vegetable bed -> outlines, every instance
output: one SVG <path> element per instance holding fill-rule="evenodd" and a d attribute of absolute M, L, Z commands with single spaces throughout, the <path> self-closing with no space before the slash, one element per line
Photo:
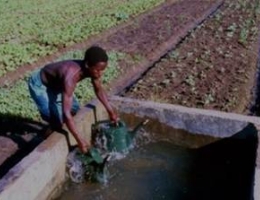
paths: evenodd
<path fill-rule="evenodd" d="M 12 1 L 0 0 L 0 28 L 0 77 L 25 65 L 31 65 L 41 58 L 52 54 L 76 43 L 82 42 L 94 35 L 102 32 L 110 28 L 128 20 L 164 2 L 163 0 L 133 0 L 129 1 L 113 0 L 108 1 L 104 0 L 71 0 L 63 1 L 59 0 L 55 1 L 28 0 Z"/>
<path fill-rule="evenodd" d="M 169 1 L 169 2 L 142 16 L 133 20 L 130 24 L 117 32 L 101 40 L 97 43 L 108 51 L 109 55 L 109 66 L 106 71 L 103 81 L 106 88 L 114 88 L 118 84 L 123 85 L 120 81 L 129 80 L 130 76 L 129 75 L 143 68 L 140 63 L 149 60 L 153 57 L 157 58 L 160 54 L 166 43 L 172 38 L 176 38 L 176 42 L 186 35 L 189 30 L 198 23 L 198 19 L 203 20 L 206 16 L 206 14 L 217 1 L 178 1 L 180 2 Z M 26 82 L 27 76 L 12 85 L 8 85 L 0 89 L 0 113 L 3 115 L 7 115 L 11 114 L 15 116 L 38 120 L 39 116 L 35 106 L 29 96 L 29 93 Z M 77 89 L 76 94 L 82 104 L 94 97 L 94 94 L 88 80 L 87 80 L 80 83 Z M 83 50 L 69 52 L 59 58 L 59 60 L 83 58 Z"/>
<path fill-rule="evenodd" d="M 134 98 L 163 102 L 191 107 L 219 110 L 228 112 L 249 113 L 250 108 L 255 99 L 255 90 L 257 74 L 257 67 L 259 43 L 258 39 L 259 29 L 258 31 L 259 24 L 260 8 L 259 1 L 252 0 L 240 1 L 227 0 L 214 16 L 208 19 L 195 30 L 190 33 L 176 48 L 172 50 L 157 63 L 132 87 L 123 96 Z"/>

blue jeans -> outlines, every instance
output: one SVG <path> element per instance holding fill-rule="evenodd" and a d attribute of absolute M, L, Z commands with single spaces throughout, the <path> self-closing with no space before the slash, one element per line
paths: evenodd
<path fill-rule="evenodd" d="M 58 127 L 62 125 L 63 121 L 62 102 L 62 94 L 53 90 L 52 89 L 47 87 L 43 84 L 41 80 L 40 73 L 41 70 L 35 70 L 37 71 L 33 72 L 28 81 L 29 92 L 37 107 L 43 120 L 47 121 L 53 125 Z M 78 101 L 76 100 L 74 95 L 71 111 L 72 113 L 76 114 L 77 112 L 80 108 Z"/>

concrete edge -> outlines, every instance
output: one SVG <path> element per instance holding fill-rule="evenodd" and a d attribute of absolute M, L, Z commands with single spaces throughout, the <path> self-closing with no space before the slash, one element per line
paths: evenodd
<path fill-rule="evenodd" d="M 231 120 L 233 120 L 237 122 L 245 122 L 245 123 L 249 122 L 260 126 L 260 118 L 258 117 L 242 115 L 243 114 L 230 113 L 214 110 L 191 108 L 173 104 L 159 103 L 151 101 L 139 100 L 128 98 L 116 96 L 111 96 L 110 99 L 115 107 L 125 112 L 131 112 L 131 109 L 136 108 L 137 114 L 142 115 L 144 115 L 144 109 L 152 108 L 157 110 L 157 112 L 169 110 L 173 112 L 180 113 L 188 113 L 189 115 L 196 116 L 202 116 L 220 119 Z M 158 118 L 164 123 L 167 123 L 167 120 L 161 117 Z M 181 127 L 184 128 L 186 127 Z"/>
<path fill-rule="evenodd" d="M 43 142 L 32 152 L 6 174 L 0 181 L 0 200 L 17 200 L 17 196 L 20 199 L 35 199 L 40 200 L 53 199 L 60 191 L 61 187 L 66 180 L 66 163 L 68 152 L 68 145 L 66 138 L 62 134 L 54 133 Z M 117 109 L 118 113 L 130 113 L 142 117 L 149 115 L 149 117 L 158 119 L 162 123 L 169 125 L 175 128 L 180 128 L 194 132 L 195 129 L 200 134 L 203 129 L 209 127 L 205 133 L 210 133 L 213 124 L 216 123 L 217 130 L 213 133 L 218 137 L 218 132 L 224 129 L 229 129 L 233 127 L 230 133 L 234 131 L 239 130 L 248 122 L 253 123 L 260 131 L 260 120 L 256 117 L 245 116 L 238 114 L 192 108 L 169 104 L 165 104 L 148 101 L 143 101 L 115 96 L 111 96 L 110 99 L 113 107 Z M 91 124 L 97 120 L 107 119 L 107 114 L 102 104 L 98 100 L 94 100 L 80 110 L 74 119 L 79 129 L 86 139 L 90 140 L 91 132 Z M 254 200 L 260 200 L 260 192 L 258 188 L 260 188 L 260 149 L 258 145 L 257 161 L 255 173 Z M 202 127 L 201 123 L 196 123 L 196 121 L 203 121 L 206 125 Z M 70 141 L 73 142 L 73 137 L 69 134 Z M 199 118 L 201 120 L 194 120 Z M 229 124 L 228 126 L 222 125 Z M 74 139 L 74 144 L 76 144 Z"/>
<path fill-rule="evenodd" d="M 160 120 L 160 122 L 176 128 L 187 130 L 192 133 L 203 134 L 219 137 L 223 137 L 220 133 L 226 133 L 225 137 L 228 137 L 244 128 L 248 123 L 254 124 L 258 131 L 258 140 L 260 136 L 260 119 L 257 117 L 241 115 L 241 114 L 221 112 L 221 111 L 199 109 L 170 104 L 158 103 L 150 101 L 145 101 L 128 98 L 121 97 L 117 96 L 112 96 L 110 99 L 114 106 L 115 107 L 122 112 L 135 114 L 136 116 L 143 117 L 148 117 Z M 254 200 L 260 200 L 260 145 L 258 141 L 256 163 L 255 169 L 254 184 Z M 201 120 L 194 120 L 199 118 Z"/>
<path fill-rule="evenodd" d="M 67 141 L 63 135 L 56 133 L 54 133 L 44 141 L 37 147 L 27 156 L 7 173 L 0 181 L 0 200 L 15 200 L 19 199 L 28 200 L 35 199 L 39 200 L 43 200 L 47 199 L 52 192 L 59 186 L 63 184 L 65 179 L 65 172 L 66 162 L 68 151 Z"/>
<path fill-rule="evenodd" d="M 9 170 L 9 171 L 0 181 L 0 200 L 15 200 L 19 199 L 28 200 L 43 200 L 55 198 L 60 193 L 67 178 L 66 175 L 66 168 L 67 156 L 69 152 L 68 144 L 73 146 L 77 144 L 73 136 L 68 131 L 68 137 L 66 137 L 60 133 L 55 132 L 53 133 L 27 156 L 22 159 L 19 163 Z M 74 117 L 77 127 L 84 138 L 89 141 L 91 137 L 91 125 L 97 120 L 107 119 L 108 115 L 105 109 L 98 100 L 93 100 L 79 111 L 80 112 Z"/>

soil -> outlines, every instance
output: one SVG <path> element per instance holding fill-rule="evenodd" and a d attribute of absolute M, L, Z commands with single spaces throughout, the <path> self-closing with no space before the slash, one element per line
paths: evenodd
<path fill-rule="evenodd" d="M 117 51 L 125 53 L 128 56 L 121 60 L 120 65 L 121 74 L 116 81 L 112 82 L 111 86 L 113 93 L 118 93 L 122 91 L 145 71 L 176 45 L 193 29 L 210 15 L 215 12 L 222 3 L 222 1 L 217 0 L 215 1 L 187 1 L 169 2 L 158 8 L 146 15 L 136 19 L 129 25 L 108 37 L 100 40 L 97 44 L 109 51 Z"/>
<path fill-rule="evenodd" d="M 253 90 L 256 83 L 258 52 L 258 32 L 259 20 L 245 9 L 234 9 L 235 4 L 230 1 L 226 1 L 215 16 L 208 19 L 185 39 L 175 50 L 170 52 L 157 63 L 128 91 L 123 96 L 140 99 L 149 100 L 200 108 L 219 110 L 228 112 L 249 113 L 251 104 L 254 100 Z M 254 23 L 246 28 L 249 30 L 255 30 L 255 32 L 249 32 L 245 44 L 240 41 L 242 28 L 239 26 L 249 19 L 253 19 Z M 194 11 L 197 5 L 193 5 Z"/>

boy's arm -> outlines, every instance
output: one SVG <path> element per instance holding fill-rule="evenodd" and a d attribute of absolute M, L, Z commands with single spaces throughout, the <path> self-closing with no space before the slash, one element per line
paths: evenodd
<path fill-rule="evenodd" d="M 109 115 L 111 121 L 113 122 L 117 122 L 118 118 L 117 120 L 117 115 L 110 104 L 108 100 L 107 95 L 103 88 L 99 78 L 95 78 L 97 79 L 92 78 L 92 80 L 91 78 L 92 84 L 94 88 L 95 93 L 98 99 L 99 99 L 106 109 Z"/>
<path fill-rule="evenodd" d="M 79 133 L 76 127 L 73 117 L 71 113 L 71 109 L 73 98 L 73 89 L 66 89 L 66 86 L 62 95 L 62 107 L 64 122 L 66 125 L 68 129 L 72 134 L 77 142 L 81 151 L 85 154 L 90 146 L 82 137 Z"/>

